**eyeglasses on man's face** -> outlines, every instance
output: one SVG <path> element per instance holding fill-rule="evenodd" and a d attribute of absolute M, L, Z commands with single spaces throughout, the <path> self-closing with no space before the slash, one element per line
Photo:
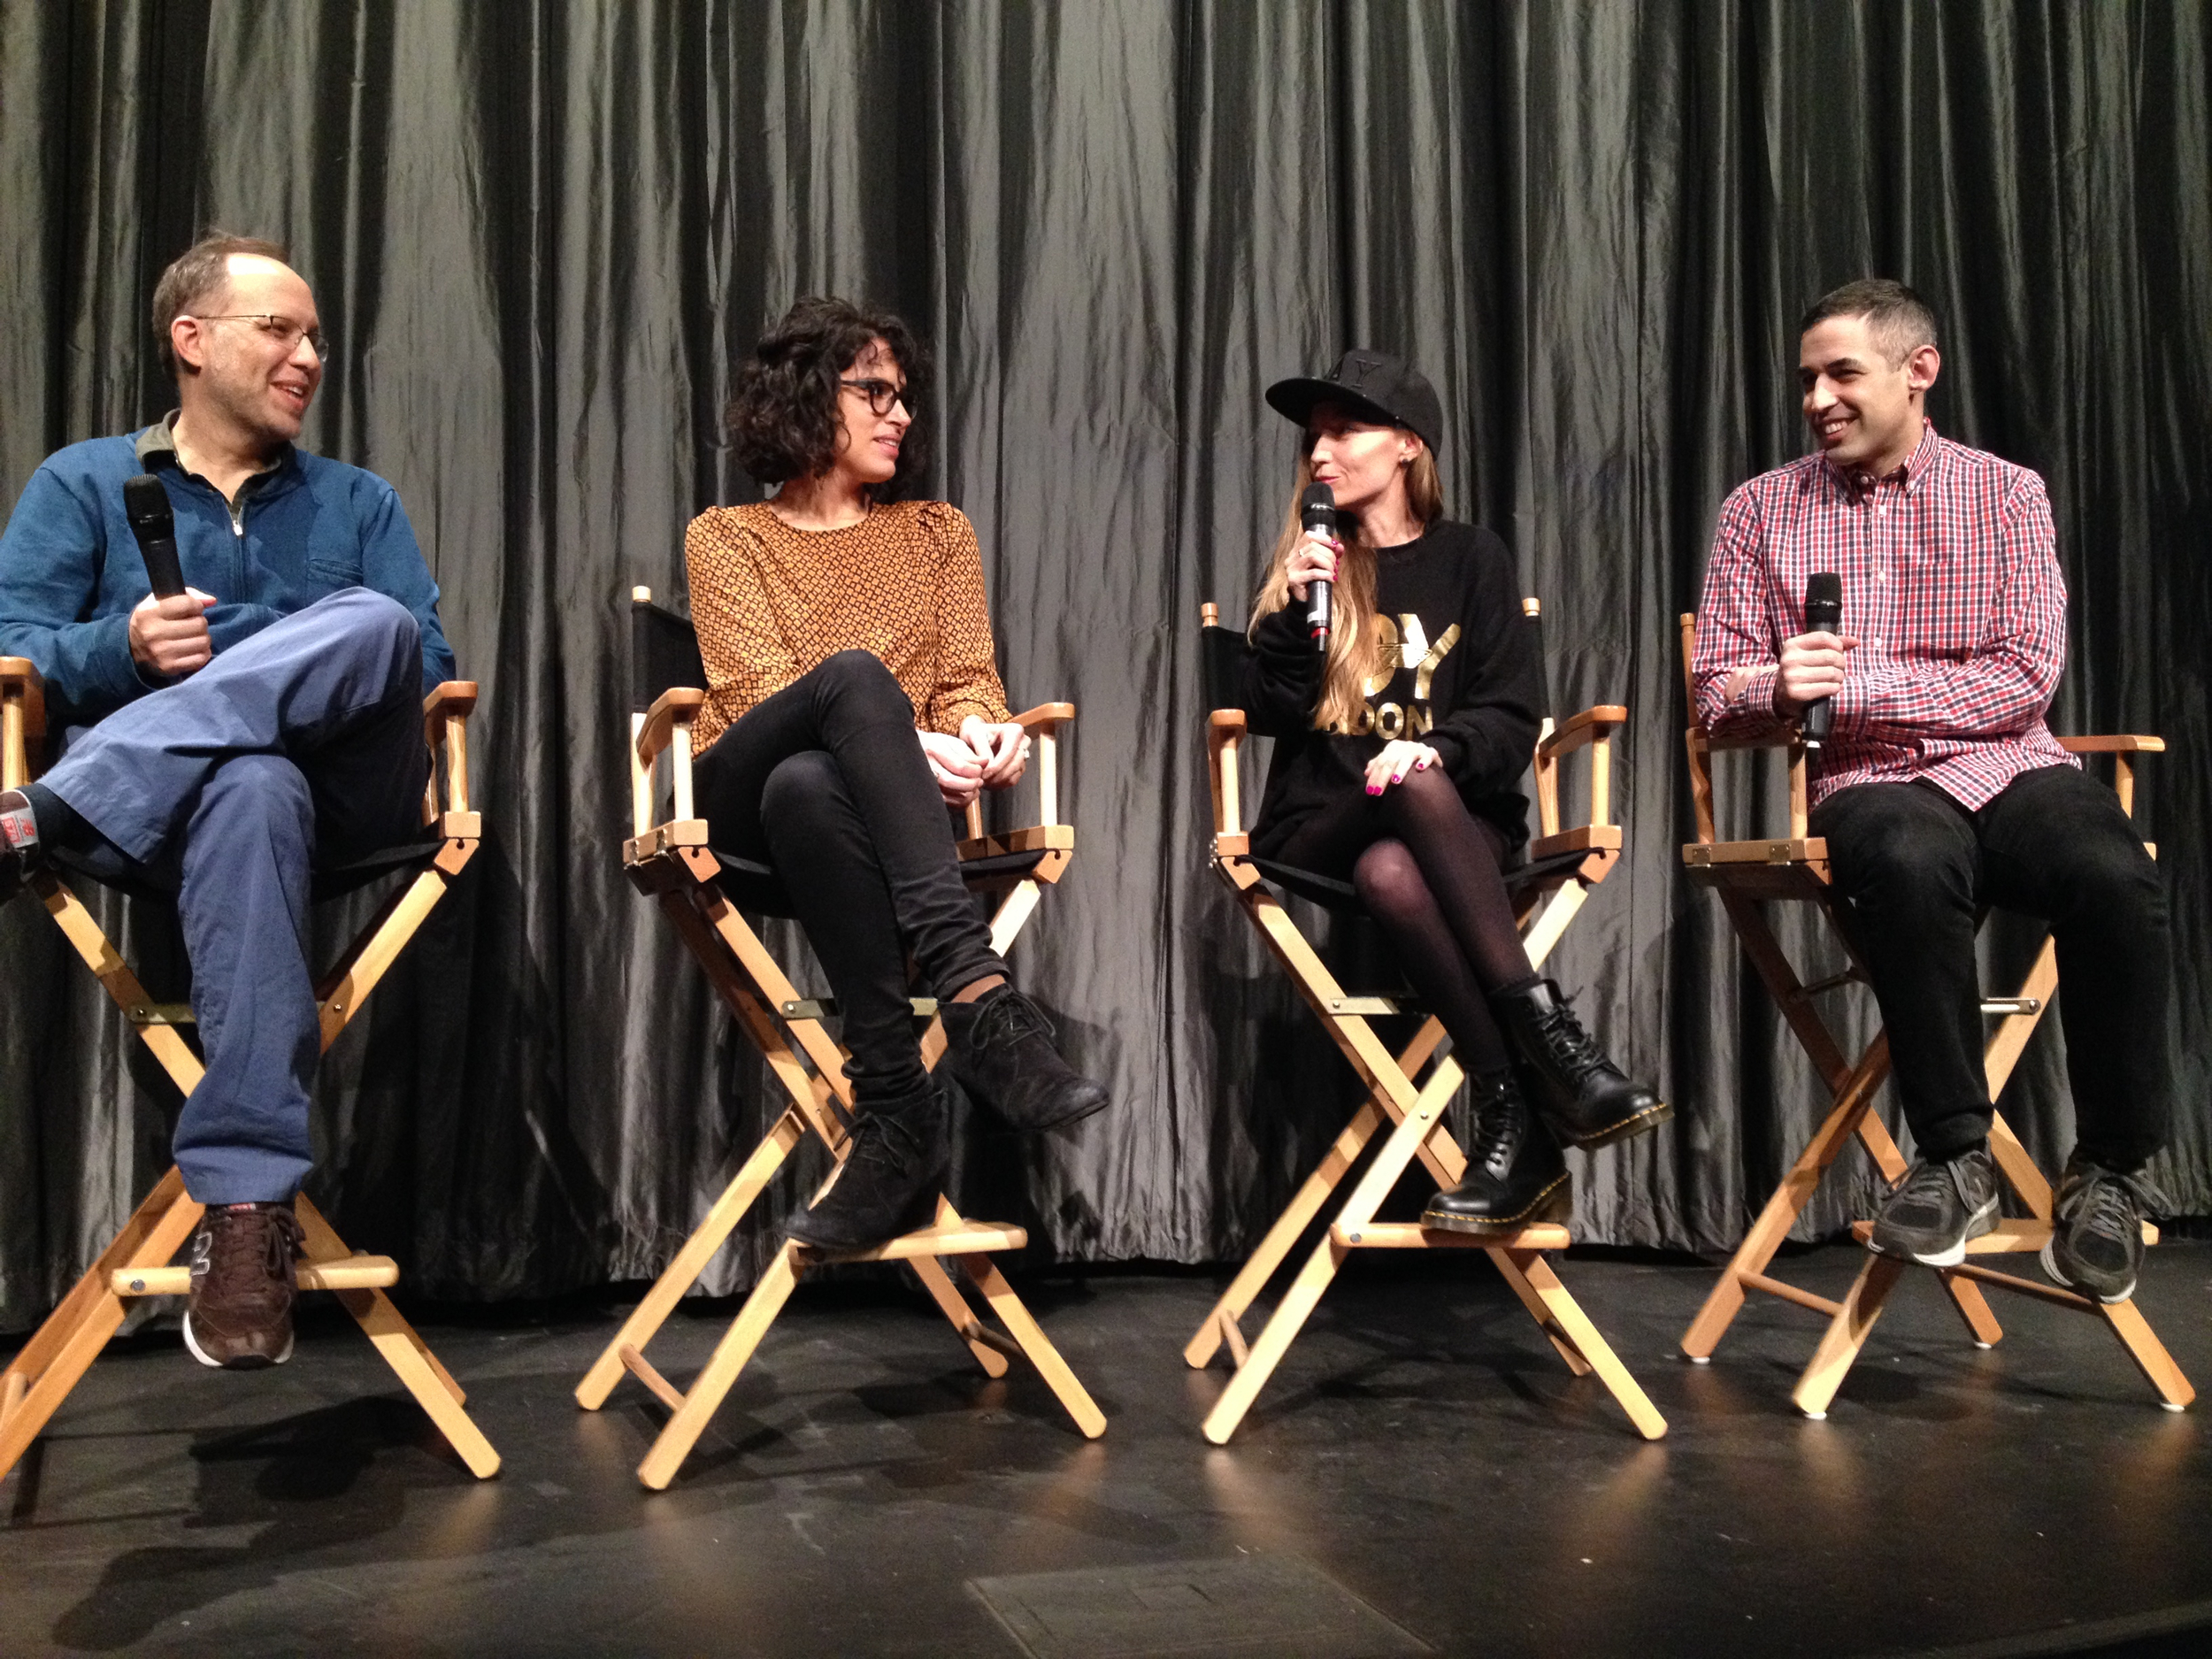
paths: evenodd
<path fill-rule="evenodd" d="M 296 349 L 300 341 L 304 337 L 319 360 L 326 360 L 328 349 L 326 338 L 319 326 L 311 326 L 276 313 L 242 313 L 194 318 L 197 322 L 209 323 L 236 321 L 254 323 L 273 345 L 280 345 L 287 357 Z"/>
<path fill-rule="evenodd" d="M 888 415 L 894 407 L 904 400 L 905 388 L 902 384 L 878 378 L 841 379 L 839 383 L 841 388 L 856 392 L 865 397 L 873 414 L 879 418 Z"/>

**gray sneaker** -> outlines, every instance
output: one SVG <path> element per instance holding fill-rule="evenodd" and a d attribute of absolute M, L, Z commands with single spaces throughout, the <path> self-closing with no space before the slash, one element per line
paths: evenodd
<path fill-rule="evenodd" d="M 1916 1160 L 1884 1202 L 1873 1228 L 1868 1247 L 1876 1253 L 1899 1256 L 1932 1267 L 1955 1267 L 1963 1260 L 1967 1240 L 1993 1232 L 1999 1212 L 1999 1186 L 1993 1162 L 1985 1148 L 1978 1148 L 1947 1160 Z"/>
<path fill-rule="evenodd" d="M 2055 1195 L 2055 1231 L 2040 1255 L 2045 1271 L 2054 1281 L 2109 1305 L 2127 1302 L 2133 1294 L 2143 1255 L 2142 1209 L 2156 1205 L 2156 1195 L 2139 1174 L 2120 1174 L 2085 1159 L 2077 1151 L 2069 1162 Z"/>

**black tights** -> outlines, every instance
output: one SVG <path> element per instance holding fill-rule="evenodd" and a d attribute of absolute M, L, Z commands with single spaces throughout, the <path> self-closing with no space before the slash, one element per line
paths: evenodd
<path fill-rule="evenodd" d="M 1348 872 L 1363 904 L 1396 948 L 1408 979 L 1445 1025 L 1463 1068 L 1476 1077 L 1495 1076 L 1510 1064 L 1504 1040 L 1488 1006 L 1487 995 L 1526 983 L 1535 976 L 1523 945 L 1502 873 L 1512 850 L 1502 830 L 1469 812 L 1456 788 L 1439 769 L 1411 772 L 1377 797 L 1356 792 L 1325 808 L 1295 830 L 1274 857 L 1286 864 L 1341 878 Z"/>

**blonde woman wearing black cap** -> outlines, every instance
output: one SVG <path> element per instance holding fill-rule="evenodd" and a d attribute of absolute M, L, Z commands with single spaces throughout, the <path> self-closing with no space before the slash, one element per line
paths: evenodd
<path fill-rule="evenodd" d="M 1652 1090 L 1623 1076 L 1587 1035 L 1555 983 L 1536 975 L 1522 946 L 1503 876 L 1526 839 L 1526 799 L 1517 791 L 1537 741 L 1542 682 L 1508 549 L 1491 531 L 1445 518 L 1434 455 L 1442 420 L 1429 381 L 1398 358 L 1367 350 L 1348 352 L 1325 378 L 1286 380 L 1268 388 L 1268 403 L 1305 430 L 1287 513 L 1254 610 L 1243 692 L 1254 730 L 1278 739 L 1252 844 L 1257 857 L 1349 881 L 1390 940 L 1413 987 L 1443 1022 L 1471 1082 L 1479 1126 L 1466 1181 L 1431 1202 L 1425 1225 L 1491 1233 L 1566 1215 L 1571 1194 L 1560 1146 L 1600 1147 L 1656 1127 L 1671 1112 Z M 1334 492 L 1338 534 L 1302 528 L 1300 499 L 1317 482 Z M 1304 623 L 1309 586 L 1334 582 L 1333 625 L 1323 653 Z"/>

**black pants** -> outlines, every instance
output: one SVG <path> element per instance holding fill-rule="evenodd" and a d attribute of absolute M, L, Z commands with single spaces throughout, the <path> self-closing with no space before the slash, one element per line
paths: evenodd
<path fill-rule="evenodd" d="M 1872 783 L 1840 789 L 1812 810 L 1811 833 L 1827 838 L 1833 877 L 1885 1018 L 1902 1109 L 1923 1156 L 1949 1157 L 1982 1143 L 1991 1124 L 1974 940 L 1978 906 L 1992 905 L 2048 919 L 2057 945 L 2061 1015 L 2082 1154 L 2122 1173 L 2137 1170 L 2166 1141 L 2173 1083 L 2169 1051 L 2171 971 L 2167 902 L 2160 874 L 2112 791 L 2073 767 L 2060 765 L 2024 772 L 1978 811 L 1970 811 L 1930 784 Z"/>
<path fill-rule="evenodd" d="M 748 712 L 697 759 L 695 798 L 715 847 L 775 868 L 837 997 L 856 1097 L 883 1100 L 918 1087 L 925 1075 L 911 1024 L 905 958 L 910 952 L 931 987 L 947 996 L 987 975 L 1007 971 L 962 879 L 947 810 L 917 739 L 912 704 L 887 668 L 872 653 L 841 651 Z"/>

